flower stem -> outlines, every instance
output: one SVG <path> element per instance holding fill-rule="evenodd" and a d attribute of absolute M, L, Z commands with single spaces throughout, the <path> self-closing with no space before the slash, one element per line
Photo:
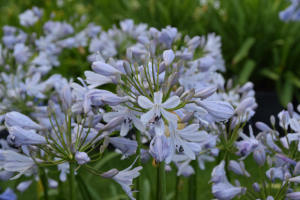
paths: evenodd
<path fill-rule="evenodd" d="M 76 196 L 75 183 L 75 173 L 74 169 L 75 167 L 75 162 L 69 162 L 70 172 L 70 180 L 69 178 L 70 186 L 70 199 L 72 200 L 76 200 Z"/>
<path fill-rule="evenodd" d="M 48 197 L 48 184 L 46 174 L 44 168 L 41 167 L 40 170 L 40 177 L 43 185 L 44 195 L 44 199 L 46 200 L 50 199 Z"/>
<path fill-rule="evenodd" d="M 141 155 L 140 151 L 141 147 L 140 131 L 136 130 L 136 139 L 138 144 L 137 151 L 137 155 L 139 155 L 137 162 L 137 166 L 141 166 L 142 165 L 141 160 Z M 137 190 L 138 190 L 136 198 L 137 200 L 141 200 L 141 192 L 140 194 L 141 188 L 141 173 L 140 176 L 137 177 Z"/>
<path fill-rule="evenodd" d="M 180 176 L 178 176 L 176 175 L 175 191 L 175 200 L 178 200 L 179 196 L 179 186 Z"/>
<path fill-rule="evenodd" d="M 160 189 L 159 187 L 160 193 L 160 199 L 162 200 L 166 200 L 166 182 L 165 169 L 165 165 L 164 161 L 162 162 L 160 162 L 159 165 L 159 175 Z"/>

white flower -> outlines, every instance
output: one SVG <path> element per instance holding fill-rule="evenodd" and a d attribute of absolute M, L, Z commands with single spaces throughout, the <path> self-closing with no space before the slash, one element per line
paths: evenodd
<path fill-rule="evenodd" d="M 175 154 L 175 150 L 177 150 L 180 154 L 182 153 L 186 155 L 189 159 L 195 160 L 195 154 L 190 145 L 189 146 L 187 141 L 195 142 L 199 142 L 205 140 L 207 137 L 207 132 L 205 131 L 198 131 L 199 127 L 199 124 L 192 124 L 181 130 L 178 130 L 177 123 L 173 124 L 174 123 L 170 123 L 169 127 L 170 135 L 169 140 L 170 144 L 171 152 L 170 156 L 166 159 L 166 163 L 170 163 L 172 160 Z M 200 145 L 199 146 L 201 149 Z"/>
<path fill-rule="evenodd" d="M 155 119 L 157 123 L 155 125 L 155 131 L 157 135 L 161 135 L 164 133 L 164 129 L 165 129 L 163 120 L 161 120 L 161 116 L 162 116 L 172 123 L 176 123 L 178 119 L 176 115 L 169 112 L 164 109 L 169 109 L 174 108 L 180 104 L 180 98 L 177 96 L 173 96 L 163 103 L 162 104 L 163 93 L 159 91 L 154 93 L 154 103 L 152 102 L 147 98 L 141 95 L 138 99 L 138 104 L 142 107 L 148 109 L 152 108 L 151 109 L 151 110 L 141 116 L 141 120 L 144 124 L 148 123 L 153 116 L 155 116 Z"/>
<path fill-rule="evenodd" d="M 20 23 L 21 25 L 26 27 L 34 25 L 39 19 L 37 16 L 35 16 L 34 12 L 31 10 L 27 10 L 19 15 Z"/>
<path fill-rule="evenodd" d="M 121 125 L 121 129 L 120 134 L 122 136 L 126 136 L 128 132 L 132 127 L 132 123 L 134 124 L 136 128 L 142 132 L 145 132 L 146 128 L 144 124 L 142 123 L 140 119 L 135 116 L 142 114 L 129 108 L 124 106 L 118 105 L 116 106 L 111 106 L 113 109 L 117 111 L 118 112 L 113 112 L 107 113 L 103 115 L 103 118 L 105 122 L 108 122 L 115 118 L 120 116 L 124 116 L 125 120 L 124 121 Z"/>

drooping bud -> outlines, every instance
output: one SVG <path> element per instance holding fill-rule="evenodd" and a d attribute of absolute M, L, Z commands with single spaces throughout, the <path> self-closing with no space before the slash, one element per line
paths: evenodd
<path fill-rule="evenodd" d="M 120 97 L 114 94 L 110 94 L 103 96 L 101 99 L 102 102 L 111 106 L 115 106 L 120 104 L 123 103 L 127 102 L 129 99 L 129 97 L 128 96 L 122 97 Z"/>
<path fill-rule="evenodd" d="M 196 90 L 195 93 L 194 97 L 197 98 L 205 99 L 206 98 L 212 95 L 217 89 L 217 88 L 213 86 L 211 87 L 207 87 L 199 89 Z"/>
<path fill-rule="evenodd" d="M 255 192 L 260 192 L 260 188 L 258 184 L 258 183 L 255 182 L 252 186 Z"/>
<path fill-rule="evenodd" d="M 166 69 L 166 65 L 164 61 L 160 63 L 159 68 L 159 74 L 163 73 Z"/>
<path fill-rule="evenodd" d="M 132 63 L 132 50 L 129 48 L 127 48 L 126 53 L 127 61 L 130 63 Z M 126 73 L 127 73 L 127 72 L 126 71 Z"/>
<path fill-rule="evenodd" d="M 119 172 L 118 170 L 114 168 L 115 169 L 112 169 L 102 174 L 101 175 L 102 178 L 110 179 L 117 175 Z"/>
<path fill-rule="evenodd" d="M 150 55 L 152 59 L 155 57 L 155 51 L 156 49 L 155 42 L 152 40 L 151 39 L 149 47 Z"/>
<path fill-rule="evenodd" d="M 125 71 L 128 76 L 131 76 L 132 74 L 130 66 L 130 64 L 126 61 L 123 62 L 123 67 Z"/>
<path fill-rule="evenodd" d="M 272 129 L 266 124 L 262 122 L 256 122 L 255 124 L 257 128 L 261 131 L 268 132 L 272 131 Z"/>
<path fill-rule="evenodd" d="M 294 110 L 293 105 L 291 102 L 289 102 L 287 107 L 288 109 L 288 111 L 290 118 L 293 118 L 293 114 Z"/>
<path fill-rule="evenodd" d="M 194 116 L 194 112 L 192 111 L 188 113 L 181 119 L 180 123 L 185 123 L 191 120 Z"/>
<path fill-rule="evenodd" d="M 123 116 L 119 116 L 121 117 L 117 117 L 108 122 L 108 123 L 100 130 L 105 131 L 115 128 L 123 123 L 125 119 Z"/>
<path fill-rule="evenodd" d="M 254 159 L 256 163 L 260 166 L 263 166 L 265 162 L 266 156 L 265 150 L 262 148 L 261 149 L 255 150 L 253 154 Z"/>

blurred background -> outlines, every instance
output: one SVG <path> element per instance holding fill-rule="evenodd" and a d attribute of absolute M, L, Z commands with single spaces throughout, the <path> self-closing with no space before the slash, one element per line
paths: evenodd
<path fill-rule="evenodd" d="M 225 79 L 234 78 L 240 85 L 250 81 L 255 84 L 256 97 L 259 107 L 252 121 L 266 121 L 271 114 L 276 114 L 291 101 L 297 106 L 300 101 L 300 70 L 299 66 L 300 44 L 300 22 L 285 22 L 281 21 L 278 14 L 292 3 L 287 0 L 178 0 L 42 0 L 10 0 L 8 1 L 0 1 L 0 26 L 9 25 L 18 27 L 26 31 L 24 27 L 20 27 L 18 15 L 34 6 L 44 9 L 43 20 L 48 20 L 50 15 L 54 16 L 53 20 L 71 20 L 75 28 L 76 21 L 85 16 L 86 25 L 91 22 L 101 26 L 103 30 L 108 30 L 114 24 L 119 27 L 119 20 L 134 19 L 135 23 L 147 23 L 150 27 L 163 28 L 169 25 L 176 27 L 183 35 L 187 34 L 191 37 L 198 35 L 204 35 L 213 32 L 222 37 L 222 51 L 226 64 L 227 70 L 224 74 Z M 59 73 L 68 78 L 83 77 L 83 72 L 90 69 L 91 64 L 86 60 L 87 50 L 74 50 L 65 52 L 60 55 L 61 66 L 52 73 Z M 126 199 L 127 197 L 117 185 L 104 185 L 109 182 L 98 181 L 89 177 L 93 182 L 89 192 L 96 196 L 102 186 L 110 190 L 102 195 L 102 199 Z M 211 198 L 210 186 L 205 182 L 198 180 L 200 185 L 205 184 L 198 199 Z M 144 185 L 151 185 L 157 175 L 148 168 L 148 172 L 143 174 Z M 36 198 L 36 193 L 29 190 L 25 192 L 28 198 Z M 145 192 L 145 199 L 153 199 L 150 190 Z M 42 22 L 38 22 L 34 28 L 42 32 Z M 198 178 L 209 180 L 210 172 Z M 181 191 L 182 198 L 188 194 L 188 189 Z M 112 168 L 103 161 L 101 165 L 108 169 Z M 168 191 L 174 191 L 172 184 L 168 184 Z M 5 184 L 17 185 L 17 182 L 6 182 Z M 166 176 L 176 176 L 175 172 L 171 172 Z M 182 178 L 182 185 L 186 184 L 187 180 Z M 0 37 L 4 36 L 1 28 L 0 30 Z M 114 159 L 118 162 L 119 158 L 115 155 Z M 129 166 L 132 161 L 131 160 L 126 162 Z M 58 191 L 64 193 L 63 188 Z M 248 163 L 253 161 L 250 157 Z M 122 168 L 128 165 L 122 164 Z"/>

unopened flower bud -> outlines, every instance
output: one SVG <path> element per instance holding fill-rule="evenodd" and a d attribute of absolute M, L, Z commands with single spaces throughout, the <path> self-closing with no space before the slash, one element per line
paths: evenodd
<path fill-rule="evenodd" d="M 298 173 L 300 169 L 300 161 L 298 162 L 297 162 L 296 166 L 295 166 L 293 175 L 299 174 Z"/>
<path fill-rule="evenodd" d="M 254 159 L 256 163 L 260 166 L 263 166 L 265 162 L 266 156 L 265 150 L 262 148 L 261 149 L 255 150 L 253 154 Z"/>
<path fill-rule="evenodd" d="M 255 98 L 251 97 L 249 97 L 245 99 L 235 108 L 234 113 L 235 114 L 244 113 L 245 110 L 250 107 L 255 103 Z"/>
<path fill-rule="evenodd" d="M 184 90 L 184 88 L 185 87 L 181 86 L 178 88 L 177 89 L 173 94 L 174 97 L 176 94 L 176 96 L 180 96 Z"/>
<path fill-rule="evenodd" d="M 70 151 L 73 153 L 71 154 L 75 154 L 75 145 L 73 141 L 71 144 L 70 142 Z"/>
<path fill-rule="evenodd" d="M 289 174 L 288 173 L 285 177 L 285 181 L 287 181 L 287 183 L 290 179 L 291 175 Z"/>
<path fill-rule="evenodd" d="M 139 70 L 138 67 L 139 69 L 138 63 L 136 61 L 134 64 L 135 73 L 136 72 L 140 71 Z"/>
<path fill-rule="evenodd" d="M 128 76 L 131 76 L 132 74 L 130 66 L 130 64 L 126 61 L 123 62 L 123 67 L 125 71 Z"/>
<path fill-rule="evenodd" d="M 127 102 L 129 99 L 129 97 L 128 96 L 122 97 L 118 97 L 117 95 L 113 94 L 110 94 L 103 96 L 101 99 L 102 102 L 111 106 L 115 106 L 120 104 L 123 103 Z"/>
<path fill-rule="evenodd" d="M 116 64 L 115 60 L 111 57 L 110 56 L 108 63 L 109 64 L 115 68 L 116 68 Z"/>
<path fill-rule="evenodd" d="M 286 181 L 289 181 L 295 183 L 299 184 L 300 182 L 300 176 L 295 177 L 291 178 L 290 179 L 290 176 L 288 180 L 286 178 Z"/>
<path fill-rule="evenodd" d="M 100 154 L 103 154 L 104 150 L 105 152 L 105 148 L 102 144 L 100 147 Z"/>
<path fill-rule="evenodd" d="M 184 123 L 185 123 L 191 120 L 194 116 L 194 112 L 192 111 L 188 113 L 181 119 L 181 121 L 179 122 Z"/>
<path fill-rule="evenodd" d="M 159 68 L 159 74 L 163 73 L 166 69 L 166 65 L 164 61 L 160 63 Z"/>
<path fill-rule="evenodd" d="M 274 115 L 271 115 L 270 120 L 272 126 L 274 127 L 276 122 L 275 119 Z"/>
<path fill-rule="evenodd" d="M 50 108 L 52 113 L 55 113 L 55 107 L 53 101 L 50 100 L 48 105 Z"/>
<path fill-rule="evenodd" d="M 146 77 L 145 74 L 144 70 L 141 70 L 139 74 L 142 82 L 144 81 Z"/>
<path fill-rule="evenodd" d="M 95 108 L 93 108 L 91 109 L 93 114 L 96 115 L 98 114 L 98 110 Z"/>
<path fill-rule="evenodd" d="M 190 100 L 194 97 L 195 93 L 195 89 L 193 88 L 191 89 L 190 90 L 185 100 L 185 102 L 190 102 Z"/>
<path fill-rule="evenodd" d="M 212 95 L 217 89 L 217 88 L 213 86 L 211 87 L 207 87 L 199 89 L 198 89 L 194 92 L 197 93 L 193 96 L 196 98 L 199 98 L 204 99 Z"/>
<path fill-rule="evenodd" d="M 70 117 L 72 116 L 72 110 L 73 109 L 69 108 L 67 110 L 67 116 Z"/>
<path fill-rule="evenodd" d="M 168 79 L 168 87 L 171 88 L 177 83 L 179 76 L 179 75 L 176 71 L 175 73 L 170 75 Z"/>
<path fill-rule="evenodd" d="M 124 95 L 124 93 L 120 86 L 118 85 L 116 89 L 117 94 L 119 97 L 123 97 Z"/>
<path fill-rule="evenodd" d="M 47 106 L 47 113 L 49 117 L 53 114 L 52 113 L 50 106 Z"/>
<path fill-rule="evenodd" d="M 270 172 L 270 180 L 273 180 L 275 173 L 274 169 L 271 169 Z"/>
<path fill-rule="evenodd" d="M 282 116 L 282 122 L 284 126 L 285 127 L 287 119 L 286 115 L 284 113 Z"/>
<path fill-rule="evenodd" d="M 163 53 L 164 63 L 165 61 L 166 66 L 169 66 L 173 61 L 175 57 L 175 55 L 173 51 L 174 50 L 165 50 Z"/>
<path fill-rule="evenodd" d="M 129 48 L 127 48 L 126 53 L 127 61 L 130 63 L 132 63 L 132 50 Z M 127 72 L 126 71 L 126 73 L 127 73 Z"/>
<path fill-rule="evenodd" d="M 79 113 L 76 118 L 78 124 L 80 124 L 82 120 L 82 117 Z"/>
<path fill-rule="evenodd" d="M 240 182 L 236 179 L 235 180 L 235 185 L 236 187 L 240 187 L 241 186 Z"/>
<path fill-rule="evenodd" d="M 109 138 L 110 137 L 106 136 L 103 143 L 103 147 L 106 148 L 108 146 L 109 142 Z"/>
<path fill-rule="evenodd" d="M 36 152 L 31 150 L 29 150 L 29 154 L 32 159 L 35 159 L 36 155 Z"/>
<path fill-rule="evenodd" d="M 102 174 L 101 175 L 102 178 L 110 179 L 117 175 L 119 172 L 118 170 L 114 168 L 115 169 L 112 169 Z"/>
<path fill-rule="evenodd" d="M 258 184 L 258 183 L 255 182 L 252 186 L 255 192 L 260 192 L 260 188 Z"/>
<path fill-rule="evenodd" d="M 255 124 L 257 128 L 261 131 L 268 132 L 272 131 L 272 129 L 266 124 L 262 122 L 256 122 Z"/>
<path fill-rule="evenodd" d="M 290 118 L 293 118 L 293 114 L 294 110 L 293 105 L 291 102 L 289 102 L 287 107 L 288 109 L 288 111 Z"/>
<path fill-rule="evenodd" d="M 60 132 L 63 133 L 65 129 L 63 125 L 62 124 L 59 128 Z"/>
<path fill-rule="evenodd" d="M 231 89 L 233 84 L 233 80 L 231 79 L 230 78 L 227 82 L 226 86 L 226 90 L 230 90 Z"/>
<path fill-rule="evenodd" d="M 122 124 L 125 119 L 123 116 L 119 116 L 121 117 L 117 117 L 111 120 L 100 130 L 105 131 L 118 127 L 116 126 L 118 126 Z"/>
<path fill-rule="evenodd" d="M 166 84 L 163 84 L 161 88 L 162 88 L 162 91 L 164 95 L 166 95 L 168 91 L 168 88 Z"/>
<path fill-rule="evenodd" d="M 90 115 L 88 121 L 88 126 L 91 127 L 92 127 L 92 126 L 94 122 L 94 115 Z"/>
<path fill-rule="evenodd" d="M 121 80 L 122 82 L 121 78 L 121 74 L 117 72 L 115 75 L 116 75 L 116 80 L 118 84 L 121 84 Z"/>
<path fill-rule="evenodd" d="M 149 49 L 151 58 L 154 58 L 155 56 L 155 52 L 156 48 L 155 43 L 152 39 L 150 42 Z"/>
<path fill-rule="evenodd" d="M 183 65 L 181 60 L 179 60 L 176 65 L 177 71 L 178 72 L 182 71 L 181 70 L 181 68 Z"/>
<path fill-rule="evenodd" d="M 76 152 L 75 154 L 75 158 L 78 164 L 81 165 L 87 164 L 90 160 L 90 158 L 89 158 L 87 153 L 83 152 Z"/>

